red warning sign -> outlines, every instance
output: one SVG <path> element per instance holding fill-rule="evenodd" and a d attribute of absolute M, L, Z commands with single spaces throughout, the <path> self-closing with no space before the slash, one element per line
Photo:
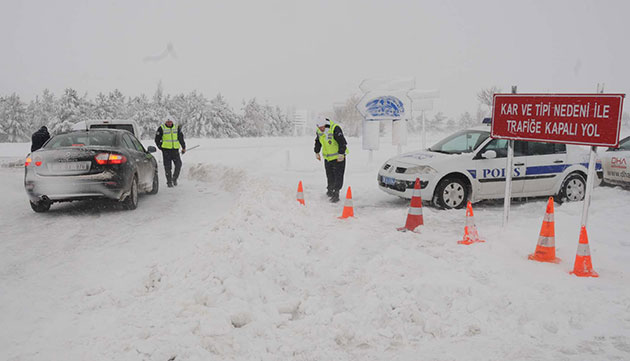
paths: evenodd
<path fill-rule="evenodd" d="M 618 147 L 624 94 L 494 94 L 494 101 L 491 134 L 493 138 L 540 141 L 597 146 Z"/>

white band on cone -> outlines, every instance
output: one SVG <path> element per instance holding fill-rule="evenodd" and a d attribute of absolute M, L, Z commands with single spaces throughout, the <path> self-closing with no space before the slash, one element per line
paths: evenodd
<path fill-rule="evenodd" d="M 422 208 L 418 207 L 410 207 L 409 210 L 408 214 L 411 215 L 422 215 Z"/>
<path fill-rule="evenodd" d="M 545 247 L 555 247 L 555 237 L 548 237 L 540 236 L 538 240 L 538 245 Z"/>
<path fill-rule="evenodd" d="M 577 251 L 577 255 L 580 256 L 590 256 L 590 249 L 589 244 L 587 244 L 579 243 L 578 246 Z"/>

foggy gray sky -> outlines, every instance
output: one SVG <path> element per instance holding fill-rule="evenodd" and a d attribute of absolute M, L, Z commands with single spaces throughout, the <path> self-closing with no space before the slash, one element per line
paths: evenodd
<path fill-rule="evenodd" d="M 153 94 L 160 79 L 167 94 L 198 90 L 210 98 L 220 92 L 237 108 L 242 100 L 254 97 L 282 107 L 291 105 L 316 111 L 331 109 L 332 104 L 359 92 L 358 85 L 365 78 L 415 77 L 418 89 L 438 89 L 442 95 L 435 109 L 455 118 L 465 111 L 476 111 L 478 90 L 495 85 L 507 92 L 514 83 L 520 92 L 595 92 L 597 83 L 606 83 L 606 92 L 627 92 L 630 84 L 630 64 L 627 20 L 630 15 L 630 1 L 341 1 L 295 1 L 291 0 L 259 1 L 27 1 L 1 0 L 0 8 L 0 95 L 16 93 L 28 101 L 46 87 L 58 95 L 68 86 L 94 98 L 97 93 L 119 89 L 126 95 Z M 170 42 L 177 57 L 169 55 L 158 61 L 144 61 L 162 55 Z"/>

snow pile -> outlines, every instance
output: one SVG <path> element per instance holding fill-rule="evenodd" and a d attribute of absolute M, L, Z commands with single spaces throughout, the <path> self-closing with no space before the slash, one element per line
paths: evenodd
<path fill-rule="evenodd" d="M 8 193 L 0 224 L 8 240 L 1 241 L 0 286 L 9 291 L 0 295 L 0 322 L 9 326 L 0 333 L 0 347 L 10 359 L 181 360 L 621 360 L 630 358 L 630 290 L 627 286 L 630 252 L 628 216 L 630 193 L 617 188 L 596 188 L 588 224 L 593 262 L 600 279 L 583 279 L 570 275 L 577 245 L 582 203 L 556 205 L 556 245 L 561 264 L 543 264 L 526 259 L 535 249 L 547 199 L 537 199 L 513 204 L 509 228 L 501 230 L 502 205 L 489 201 L 475 205 L 475 220 L 484 243 L 467 246 L 459 245 L 465 221 L 465 210 L 444 211 L 423 207 L 425 223 L 420 234 L 396 232 L 406 219 L 408 202 L 391 197 L 375 188 L 376 171 L 386 157 L 385 151 L 370 165 L 357 139 L 351 139 L 346 184 L 352 186 L 356 218 L 338 220 L 344 203 L 330 204 L 325 196 L 323 166 L 312 158 L 311 137 L 282 139 L 194 140 L 203 146 L 184 157 L 186 179 L 176 188 L 162 189 L 157 196 L 142 196 L 139 208 L 131 213 L 108 208 L 97 210 L 81 205 L 54 205 L 49 214 L 33 214 L 26 203 L 18 169 L 3 169 L 0 178 Z M 297 181 L 304 180 L 305 207 L 295 201 Z M 34 345 L 32 338 L 53 335 Z M 44 222 L 46 230 L 29 226 Z M 20 311 L 26 303 L 30 312 Z"/>

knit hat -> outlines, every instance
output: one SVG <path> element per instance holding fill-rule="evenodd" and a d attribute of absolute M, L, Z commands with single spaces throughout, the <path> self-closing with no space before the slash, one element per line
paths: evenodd
<path fill-rule="evenodd" d="M 330 120 L 324 117 L 319 117 L 316 123 L 317 127 L 323 127 L 330 124 Z"/>

